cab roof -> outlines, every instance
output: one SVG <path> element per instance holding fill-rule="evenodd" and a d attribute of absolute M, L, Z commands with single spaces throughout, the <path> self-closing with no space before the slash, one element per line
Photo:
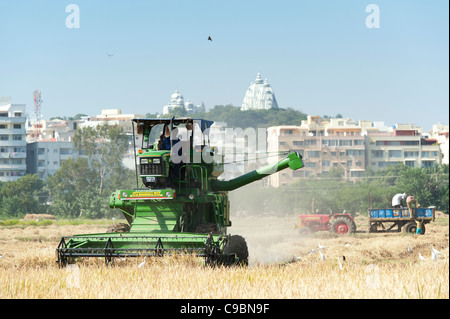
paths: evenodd
<path fill-rule="evenodd" d="M 206 129 L 210 128 L 214 121 L 207 120 L 201 119 L 196 119 L 185 117 L 181 118 L 135 118 L 131 120 L 136 123 L 143 128 L 147 127 L 151 129 L 154 126 L 160 124 L 171 124 L 175 126 L 188 123 L 194 124 L 198 124 L 203 133 Z"/>

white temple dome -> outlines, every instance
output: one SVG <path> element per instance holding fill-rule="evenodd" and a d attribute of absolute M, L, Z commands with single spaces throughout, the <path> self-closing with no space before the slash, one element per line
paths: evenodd
<path fill-rule="evenodd" d="M 242 111 L 254 109 L 259 110 L 274 108 L 279 108 L 272 88 L 266 78 L 263 82 L 260 73 L 258 73 L 255 81 L 251 83 L 250 87 L 247 90 L 241 107 Z"/>

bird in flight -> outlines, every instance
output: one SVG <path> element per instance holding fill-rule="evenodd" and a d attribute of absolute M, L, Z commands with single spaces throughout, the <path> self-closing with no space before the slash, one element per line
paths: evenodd
<path fill-rule="evenodd" d="M 112 57 L 114 55 L 112 54 L 106 53 L 108 57 Z"/>
<path fill-rule="evenodd" d="M 212 39 L 209 35 L 208 37 L 208 40 L 211 41 L 212 41 Z"/>

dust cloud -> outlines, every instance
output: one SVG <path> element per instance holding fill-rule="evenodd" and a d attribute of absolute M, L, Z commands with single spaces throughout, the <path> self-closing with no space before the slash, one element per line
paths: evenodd
<path fill-rule="evenodd" d="M 228 228 L 228 234 L 235 235 L 240 235 L 244 237 L 247 243 L 249 254 L 249 265 L 282 263 L 294 259 L 301 238 L 294 226 L 298 221 L 298 213 L 284 211 L 282 206 L 279 211 L 268 210 L 266 203 L 272 199 L 265 194 L 262 196 L 257 187 L 252 187 L 246 186 L 245 193 L 239 193 L 239 191 L 230 192 L 231 211 L 230 216 L 232 222 L 232 226 Z M 251 204 L 249 204 L 249 194 L 251 194 Z"/>

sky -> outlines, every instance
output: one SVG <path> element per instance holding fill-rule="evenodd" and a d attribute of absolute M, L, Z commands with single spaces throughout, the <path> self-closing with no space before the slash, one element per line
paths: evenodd
<path fill-rule="evenodd" d="M 73 116 L 79 113 L 90 115 L 101 114 L 101 109 L 120 108 L 124 114 L 161 113 L 175 89 L 196 105 L 204 103 L 207 109 L 226 104 L 241 105 L 247 89 L 258 73 L 271 84 L 280 107 L 299 110 L 309 115 L 340 115 L 355 120 L 384 121 L 388 126 L 407 123 L 415 124 L 427 131 L 436 123 L 449 124 L 449 4 L 447 0 L 341 0 L 292 1 L 240 0 L 215 1 L 187 0 L 132 1 L 116 0 L 57 0 L 0 0 L 0 97 L 11 97 L 14 104 L 26 104 L 27 110 L 33 116 L 33 92 L 40 89 L 42 96 L 41 114 L 47 119 L 54 116 Z M 72 4 L 78 5 L 79 27 L 74 27 L 74 11 L 65 9 Z M 375 4 L 379 11 L 365 10 L 369 4 Z M 377 20 L 379 25 L 370 29 Z"/>

